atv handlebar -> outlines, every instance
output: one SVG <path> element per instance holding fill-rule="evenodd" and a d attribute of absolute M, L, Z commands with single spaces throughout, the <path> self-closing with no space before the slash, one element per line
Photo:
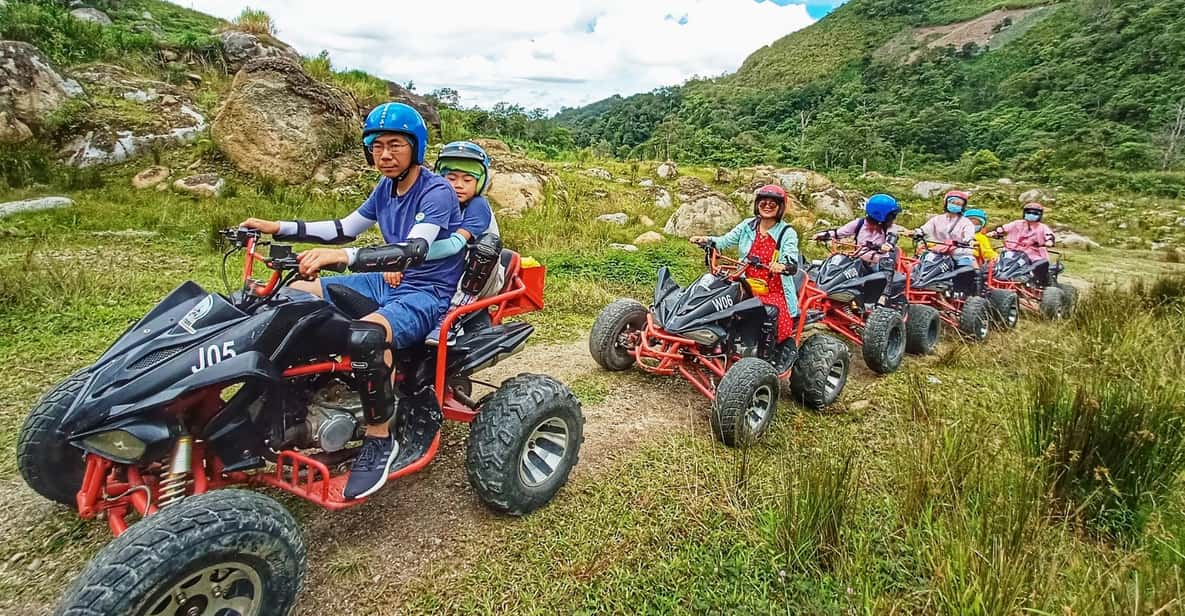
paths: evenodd
<path fill-rule="evenodd" d="M 287 285 L 296 276 L 299 269 L 299 253 L 293 253 L 291 245 L 262 241 L 263 234 L 259 230 L 242 227 L 219 229 L 218 234 L 229 241 L 232 247 L 224 256 L 223 265 L 223 276 L 225 280 L 225 258 L 239 250 L 245 251 L 242 279 L 244 294 L 260 298 L 270 298 L 280 288 Z M 266 283 L 252 278 L 255 262 L 261 263 L 273 271 Z M 328 271 L 343 272 L 347 269 L 345 264 L 335 264 L 321 268 Z M 266 258 L 258 254 L 257 249 L 261 246 L 270 246 L 269 254 Z"/>
<path fill-rule="evenodd" d="M 756 256 L 751 256 L 743 261 L 726 256 L 715 246 L 714 242 L 708 241 L 700 246 L 705 252 L 705 264 L 711 273 L 721 275 L 731 279 L 739 279 L 743 274 L 745 269 L 750 266 L 770 271 L 770 266 L 762 262 Z M 780 275 L 787 276 L 792 276 L 796 274 L 798 269 L 797 263 L 784 264 L 786 268 Z"/>

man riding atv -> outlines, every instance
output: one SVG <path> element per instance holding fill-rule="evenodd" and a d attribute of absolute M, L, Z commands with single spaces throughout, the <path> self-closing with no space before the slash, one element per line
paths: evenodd
<path fill-rule="evenodd" d="M 281 240 L 335 244 L 348 243 L 377 223 L 386 244 L 378 247 L 312 249 L 301 254 L 300 274 L 308 279 L 291 286 L 333 302 L 329 287 L 341 285 L 378 303 L 379 309 L 350 324 L 348 347 L 367 424 L 362 452 L 355 458 L 343 496 L 348 499 L 365 497 L 383 487 L 400 448 L 389 427 L 396 402 L 392 380 L 392 346 L 396 351 L 421 344 L 443 318 L 463 271 L 463 253 L 426 262 L 432 243 L 450 238 L 463 224 L 457 196 L 447 181 L 423 166 L 428 138 L 427 126 L 418 112 L 403 103 L 386 103 L 369 112 L 363 127 L 364 157 L 384 175 L 366 201 L 356 210 L 342 219 L 312 222 L 299 221 L 271 221 L 248 217 L 240 226 L 270 234 Z M 438 416 L 441 411 L 424 383 L 405 400 L 410 411 Z M 321 269 L 346 265 L 360 273 L 323 279 L 316 276 Z M 396 262 L 404 272 L 398 286 L 391 285 L 381 272 Z"/>
<path fill-rule="evenodd" d="M 799 257 L 797 232 L 782 220 L 786 209 L 787 192 L 780 186 L 771 184 L 760 187 L 755 193 L 753 212 L 754 216 L 743 221 L 721 237 L 693 236 L 688 240 L 701 246 L 712 242 L 718 250 L 737 247 L 741 261 L 752 262 L 745 271 L 746 278 L 765 280 L 769 292 L 759 297 L 766 306 L 767 317 L 762 329 L 758 350 L 759 357 L 771 357 L 771 363 L 779 373 L 788 369 L 794 362 L 797 352 L 793 339 L 798 308 L 797 290 L 792 278 L 781 276 L 790 266 L 797 267 Z"/>

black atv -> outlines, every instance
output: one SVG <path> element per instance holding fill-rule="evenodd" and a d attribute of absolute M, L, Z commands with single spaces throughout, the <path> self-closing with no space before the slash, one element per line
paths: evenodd
<path fill-rule="evenodd" d="M 59 614 L 286 614 L 294 602 L 305 569 L 305 550 L 293 518 L 274 500 L 250 491 L 220 488 L 237 485 L 277 487 L 333 511 L 355 506 L 366 500 L 345 500 L 341 494 L 364 427 L 346 347 L 349 322 L 377 308 L 362 295 L 334 297 L 340 309 L 310 294 L 286 287 L 297 276 L 298 259 L 288 246 L 273 244 L 268 258 L 255 254 L 261 236 L 252 230 L 225 230 L 234 250 L 246 251 L 243 289 L 223 296 L 186 281 L 131 327 L 96 362 L 57 385 L 30 413 L 18 437 L 18 467 L 29 486 L 44 497 L 77 508 L 81 517 L 105 519 L 116 537 L 75 580 L 60 604 Z M 508 281 L 501 294 L 452 311 L 445 323 L 496 307 L 492 325 L 462 335 L 452 343 L 397 352 L 401 396 L 393 429 L 402 446 L 389 480 L 423 469 L 439 451 L 441 417 L 470 422 L 467 468 L 471 484 L 482 500 L 495 510 L 520 516 L 543 505 L 566 483 L 582 443 L 583 420 L 579 403 L 565 386 L 548 376 L 525 374 L 508 380 L 479 403 L 470 399 L 471 375 L 520 350 L 533 330 L 528 323 L 502 323 L 500 318 L 542 304 L 542 272 L 527 273 L 514 253 L 504 254 Z M 256 261 L 273 271 L 265 284 L 250 278 Z"/>
<path fill-rule="evenodd" d="M 943 321 L 970 339 L 981 341 L 988 335 L 989 328 L 1008 329 L 1016 327 L 1019 316 L 1019 304 L 1017 294 L 1009 291 L 988 288 L 983 273 L 973 265 L 960 265 L 949 251 L 953 248 L 970 248 L 969 244 L 961 242 L 932 242 L 919 235 L 914 235 L 919 253 L 917 258 L 903 260 L 903 267 L 909 269 L 911 279 L 906 293 L 909 303 L 929 306 L 936 310 Z"/>
<path fill-rule="evenodd" d="M 862 348 L 863 357 L 870 369 L 879 374 L 886 374 L 899 369 L 907 350 L 921 354 L 929 353 L 938 341 L 938 320 L 936 314 L 920 326 L 909 326 L 915 314 L 907 303 L 905 293 L 909 276 L 896 271 L 895 256 L 890 253 L 882 258 L 893 260 L 888 272 L 872 267 L 862 257 L 881 248 L 877 246 L 859 246 L 827 240 L 819 240 L 830 245 L 831 254 L 825 259 L 812 263 L 809 272 L 818 292 L 807 291 L 802 300 L 803 307 L 808 313 L 811 323 L 818 323 Z"/>
<path fill-rule="evenodd" d="M 1038 280 L 1035 270 L 1035 263 L 1020 247 L 1006 241 L 997 260 L 989 266 L 987 284 L 989 288 L 1016 293 L 1020 299 L 1020 306 L 1026 310 L 1051 320 L 1063 319 L 1071 314 L 1077 303 L 1079 295 L 1077 288 L 1059 281 L 1059 276 L 1064 270 L 1061 253 L 1053 250 L 1047 251 L 1058 258 L 1048 264 L 1048 280 Z"/>
<path fill-rule="evenodd" d="M 846 382 L 850 363 L 849 348 L 831 336 L 820 334 L 802 338 L 807 315 L 800 309 L 794 336 L 777 345 L 774 341 L 776 312 L 757 297 L 769 291 L 764 281 L 744 276 L 748 266 L 764 267 L 759 262 L 728 259 L 710 245 L 705 246 L 708 272 L 688 287 L 679 287 L 665 267 L 660 268 L 653 304 L 649 309 L 633 299 L 619 299 L 605 307 L 598 316 L 590 333 L 590 354 L 606 370 L 621 371 L 636 365 L 644 371 L 664 375 L 678 375 L 690 382 L 694 388 L 714 402 L 710 418 L 715 435 L 727 446 L 744 446 L 764 435 L 777 407 L 780 381 L 788 380 L 791 393 L 810 408 L 820 409 L 836 401 Z M 782 274 L 793 277 L 798 289 L 811 284 L 804 271 L 794 270 Z"/>

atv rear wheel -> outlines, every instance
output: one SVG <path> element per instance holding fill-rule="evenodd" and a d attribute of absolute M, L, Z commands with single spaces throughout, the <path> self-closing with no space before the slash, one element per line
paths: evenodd
<path fill-rule="evenodd" d="M 1040 303 L 1040 312 L 1043 317 L 1050 320 L 1062 320 L 1067 314 L 1067 302 L 1066 295 L 1060 288 L 1051 286 L 1044 289 Z"/>
<path fill-rule="evenodd" d="M 498 390 L 485 399 L 470 429 L 466 466 L 470 483 L 481 499 L 492 509 L 515 516 L 531 512 L 547 503 L 564 484 L 576 463 L 583 438 L 584 420 L 579 402 L 565 385 L 545 375 L 521 374 L 504 382 Z"/>
<path fill-rule="evenodd" d="M 834 338 L 824 334 L 817 334 L 808 338 L 803 342 L 798 359 L 790 379 L 790 386 L 792 395 L 810 409 L 820 410 L 833 403 L 839 396 L 846 382 L 850 366 L 850 351 L 847 346 Z"/>
<path fill-rule="evenodd" d="M 589 341 L 589 348 L 594 361 L 604 369 L 612 371 L 621 371 L 630 368 L 635 361 L 628 338 L 643 331 L 646 323 L 647 309 L 640 303 L 631 299 L 618 299 L 606 306 L 598 315 L 590 332 Z"/>
<path fill-rule="evenodd" d="M 1065 316 L 1068 317 L 1072 314 L 1078 302 L 1080 294 L 1078 288 L 1066 283 L 1059 283 L 1055 286 L 1063 291 L 1066 304 Z"/>
<path fill-rule="evenodd" d="M 756 442 L 765 433 L 776 411 L 779 392 L 778 374 L 772 365 L 758 358 L 747 357 L 741 359 L 726 372 L 718 384 L 710 418 L 713 432 L 722 443 L 730 447 L 742 447 Z"/>
<path fill-rule="evenodd" d="M 906 349 L 910 354 L 925 355 L 931 353 L 938 342 L 941 329 L 941 324 L 939 312 L 931 306 L 920 304 L 909 304 L 907 309 L 906 330 Z"/>
<path fill-rule="evenodd" d="M 978 341 L 982 341 L 987 337 L 990 322 L 991 306 L 986 298 L 975 296 L 967 299 L 962 308 L 959 320 L 959 331 L 966 336 Z"/>
<path fill-rule="evenodd" d="M 157 615 L 162 614 L 222 614 L 284 616 L 292 609 L 306 569 L 306 553 L 297 522 L 276 500 L 247 490 L 222 489 L 188 497 L 137 523 L 99 552 L 65 593 L 54 613 L 60 616 L 79 616 L 97 614 Z"/>
<path fill-rule="evenodd" d="M 62 381 L 40 399 L 26 419 L 19 433 L 16 451 L 18 468 L 28 486 L 45 498 L 69 506 L 75 506 L 77 493 L 81 487 L 86 465 L 82 451 L 69 443 L 61 430 L 65 414 L 73 404 L 88 379 L 85 373 L 77 373 Z"/>
<path fill-rule="evenodd" d="M 883 307 L 877 307 L 872 311 L 865 325 L 862 348 L 863 358 L 870 369 L 879 374 L 887 374 L 899 369 L 904 356 L 906 344 L 906 331 L 901 314 L 895 310 Z"/>
<path fill-rule="evenodd" d="M 1015 292 L 1001 289 L 993 289 L 989 291 L 988 298 L 991 308 L 992 325 L 998 330 L 1013 329 L 1017 326 L 1019 319 L 1019 297 Z"/>

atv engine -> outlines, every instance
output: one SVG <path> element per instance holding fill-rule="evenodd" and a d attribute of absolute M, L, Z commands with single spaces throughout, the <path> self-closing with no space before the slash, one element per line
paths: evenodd
<path fill-rule="evenodd" d="M 328 452 L 338 451 L 345 448 L 349 442 L 362 438 L 363 426 L 361 405 L 356 393 L 339 381 L 335 381 L 326 387 L 317 390 L 308 404 L 304 422 L 289 426 L 285 435 L 285 440 L 301 449 L 318 448 Z"/>

